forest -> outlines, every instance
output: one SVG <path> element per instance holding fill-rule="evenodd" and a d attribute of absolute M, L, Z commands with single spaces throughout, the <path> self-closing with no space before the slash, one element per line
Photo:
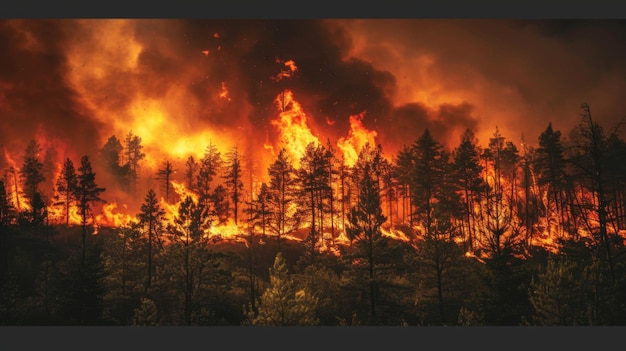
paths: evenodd
<path fill-rule="evenodd" d="M 96 154 L 66 159 L 61 165 L 49 165 L 40 142 L 34 137 L 23 152 L 10 158 L 0 180 L 0 325 L 190 326 L 589 326 L 626 324 L 626 270 L 624 237 L 626 228 L 626 144 L 617 126 L 600 125 L 593 119 L 589 105 L 583 103 L 580 123 L 568 131 L 555 130 L 549 122 L 535 141 L 515 143 L 495 129 L 490 139 L 482 142 L 467 128 L 455 148 L 447 148 L 426 129 L 393 155 L 384 154 L 383 145 L 366 143 L 351 155 L 329 143 L 304 141 L 298 158 L 285 145 L 263 170 L 266 181 L 256 181 L 235 141 L 223 149 L 208 139 L 202 159 L 190 156 L 182 163 L 160 158 L 157 171 L 147 174 L 141 134 L 112 135 Z M 107 200 L 107 194 L 122 194 L 140 204 L 136 211 Z"/>

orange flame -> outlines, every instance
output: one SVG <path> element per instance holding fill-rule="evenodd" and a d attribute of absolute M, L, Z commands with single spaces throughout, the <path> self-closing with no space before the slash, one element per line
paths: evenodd
<path fill-rule="evenodd" d="M 219 95 L 220 98 L 225 99 L 230 102 L 231 100 L 229 96 L 228 97 L 229 92 L 226 86 L 226 84 L 227 83 L 223 82 L 221 84 L 221 91 Z"/>
<path fill-rule="evenodd" d="M 279 148 L 284 147 L 293 161 L 296 168 L 299 167 L 299 161 L 305 153 L 306 147 L 309 143 L 319 144 L 318 138 L 312 134 L 307 123 L 307 116 L 298 102 L 293 99 L 293 94 L 289 89 L 278 95 L 274 101 L 280 112 L 279 117 L 270 123 L 277 127 L 280 133 L 279 138 Z"/>
<path fill-rule="evenodd" d="M 375 139 L 377 135 L 377 131 L 369 130 L 364 127 L 362 122 L 365 112 L 350 116 L 350 128 L 347 138 L 341 137 L 337 143 L 338 148 L 342 151 L 345 165 L 351 167 L 355 166 L 359 154 L 366 144 L 368 144 L 373 147 L 376 146 Z"/>
<path fill-rule="evenodd" d="M 282 62 L 286 68 L 287 69 L 281 69 L 281 71 L 275 76 L 271 77 L 272 80 L 279 81 L 283 79 L 284 78 L 288 78 L 292 77 L 294 72 L 296 72 L 298 68 L 293 60 L 281 61 L 283 60 L 277 59 L 276 60 L 277 64 Z"/>
<path fill-rule="evenodd" d="M 137 223 L 137 217 L 129 215 L 118 211 L 118 207 L 117 203 L 113 202 L 112 203 L 106 204 L 102 208 L 102 213 L 95 216 L 95 221 L 98 226 L 115 227 L 129 226 L 132 222 Z M 125 209 L 126 207 L 124 204 L 123 206 Z"/>

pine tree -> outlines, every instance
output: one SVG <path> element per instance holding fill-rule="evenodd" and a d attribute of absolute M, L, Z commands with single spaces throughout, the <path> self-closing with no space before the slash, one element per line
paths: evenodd
<path fill-rule="evenodd" d="M 199 166 L 197 162 L 192 155 L 188 157 L 186 163 L 186 167 L 185 178 L 187 185 L 187 189 L 194 191 L 197 187 L 197 174 Z"/>
<path fill-rule="evenodd" d="M 300 169 L 297 170 L 297 177 L 300 188 L 299 204 L 311 214 L 310 227 L 310 232 L 304 243 L 307 248 L 307 253 L 312 264 L 318 248 L 323 228 L 318 227 L 318 218 L 320 214 L 322 194 L 329 190 L 328 181 L 329 173 L 325 157 L 325 148 L 321 145 L 316 145 L 312 142 L 307 145 L 305 152 L 300 161 Z"/>
<path fill-rule="evenodd" d="M 76 195 L 78 184 L 78 177 L 73 162 L 70 158 L 67 158 L 64 163 L 60 174 L 56 182 L 56 188 L 61 197 L 57 203 L 65 206 L 65 215 L 66 225 L 69 225 L 69 221 L 70 217 L 69 212 L 72 203 L 76 201 Z"/>
<path fill-rule="evenodd" d="M 286 150 L 283 148 L 279 152 L 276 160 L 269 166 L 268 171 L 270 179 L 269 188 L 269 198 L 271 210 L 274 214 L 270 219 L 269 225 L 272 231 L 277 237 L 278 251 L 281 252 L 281 240 L 284 235 L 290 232 L 298 227 L 300 222 L 300 213 L 294 210 L 296 203 L 296 183 L 295 170 L 290 159 L 288 158 Z"/>
<path fill-rule="evenodd" d="M 101 202 L 105 201 L 99 197 L 106 189 L 101 187 L 98 187 L 95 181 L 96 173 L 93 172 L 88 156 L 84 155 L 81 159 L 81 165 L 78 170 L 78 184 L 75 195 L 77 200 L 81 218 L 82 232 L 82 261 L 84 264 L 86 249 L 87 227 L 88 219 L 94 203 Z"/>
<path fill-rule="evenodd" d="M 33 222 L 38 220 L 37 216 L 42 208 L 41 206 L 41 202 L 35 200 L 40 199 L 39 186 L 45 179 L 43 172 L 43 164 L 40 160 L 39 156 L 42 150 L 40 144 L 34 139 L 28 143 L 25 153 L 24 162 L 20 170 L 20 174 L 24 187 L 24 193 L 29 202 L 31 209 L 30 217 Z"/>
<path fill-rule="evenodd" d="M 191 196 L 186 196 L 179 204 L 177 213 L 173 220 L 168 226 L 168 231 L 171 235 L 172 243 L 167 249 L 173 260 L 170 264 L 180 268 L 173 270 L 174 278 L 181 283 L 183 296 L 183 307 L 184 323 L 190 326 L 193 322 L 193 313 L 196 307 L 198 300 L 201 296 L 199 290 L 202 283 L 202 275 L 210 263 L 207 248 L 208 238 L 205 234 L 213 220 L 202 203 L 195 202 Z"/>
<path fill-rule="evenodd" d="M 125 146 L 126 164 L 129 170 L 130 180 L 133 192 L 137 192 L 137 183 L 140 173 L 141 161 L 147 156 L 142 151 L 143 147 L 142 142 L 142 138 L 134 134 L 130 130 L 125 139 Z"/>
<path fill-rule="evenodd" d="M 157 170 L 157 179 L 163 181 L 163 187 L 165 191 L 165 202 L 169 202 L 170 198 L 171 182 L 172 174 L 176 172 L 172 164 L 169 160 L 166 160 L 163 165 L 163 167 Z"/>
<path fill-rule="evenodd" d="M 360 152 L 359 159 L 354 167 L 361 170 L 359 177 L 359 198 L 356 206 L 352 208 L 348 216 L 348 225 L 346 232 L 351 241 L 355 241 L 358 249 L 358 256 L 366 260 L 368 268 L 369 286 L 370 311 L 372 319 L 376 319 L 376 292 L 375 261 L 377 254 L 377 248 L 380 244 L 382 237 L 380 227 L 387 220 L 382 211 L 380 195 L 380 168 L 382 160 L 380 147 L 373 150 L 368 145 Z"/>
<path fill-rule="evenodd" d="M 460 145 L 454 151 L 453 172 L 455 179 L 456 186 L 460 189 L 465 207 L 464 210 L 464 225 L 467 235 L 467 249 L 471 251 L 474 246 L 476 220 L 474 212 L 474 205 L 480 202 L 481 196 L 485 192 L 486 184 L 481 175 L 484 169 L 480 164 L 480 151 L 474 134 L 469 128 L 463 134 Z"/>
<path fill-rule="evenodd" d="M 199 163 L 197 179 L 197 188 L 203 202 L 208 203 L 211 191 L 211 184 L 215 179 L 216 176 L 221 172 L 224 162 L 220 153 L 215 144 L 214 145 L 211 140 L 205 149 L 204 156 Z"/>
<path fill-rule="evenodd" d="M 160 236 L 163 231 L 163 223 L 165 212 L 159 204 L 154 190 L 150 189 L 146 195 L 144 204 L 141 205 L 141 211 L 138 215 L 139 223 L 143 230 L 147 235 L 148 240 L 147 243 L 147 280 L 145 288 L 147 292 L 151 286 L 153 270 L 153 248 L 162 246 Z"/>
<path fill-rule="evenodd" d="M 319 320 L 315 315 L 315 311 L 318 301 L 317 297 L 313 295 L 305 289 L 301 289 L 296 282 L 290 275 L 285 261 L 281 253 L 277 253 L 273 265 L 270 269 L 270 284 L 261 296 L 258 305 L 258 315 L 255 316 L 252 314 L 248 316 L 251 324 L 258 326 L 311 326 L 319 324 Z"/>
<path fill-rule="evenodd" d="M 231 149 L 227 155 L 227 164 L 224 177 L 226 181 L 226 185 L 230 192 L 230 197 L 232 201 L 234 221 L 237 226 L 238 222 L 238 217 L 239 207 L 243 194 L 243 186 L 241 161 L 237 146 L 236 146 Z"/>
<path fill-rule="evenodd" d="M 130 166 L 129 162 L 123 163 L 120 155 L 124 151 L 124 147 L 119 139 L 114 135 L 112 135 L 100 150 L 100 159 L 104 166 L 105 171 L 114 176 L 120 186 L 127 191 L 129 190 L 130 172 Z"/>
<path fill-rule="evenodd" d="M 415 160 L 412 173 L 411 186 L 411 191 L 415 208 L 415 214 L 417 218 L 421 220 L 427 236 L 433 233 L 433 226 L 435 222 L 433 215 L 435 204 L 440 196 L 443 189 L 441 181 L 443 176 L 444 166 L 442 158 L 442 145 L 432 137 L 430 132 L 427 128 L 422 135 L 412 146 L 412 153 Z"/>

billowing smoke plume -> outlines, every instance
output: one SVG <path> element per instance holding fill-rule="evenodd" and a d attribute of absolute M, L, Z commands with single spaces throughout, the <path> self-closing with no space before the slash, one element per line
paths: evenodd
<path fill-rule="evenodd" d="M 274 99 L 288 89 L 307 113 L 309 127 L 321 141 L 335 143 L 350 132 L 350 116 L 360 115 L 363 127 L 374 131 L 386 154 L 391 156 L 404 144 L 412 144 L 427 128 L 449 149 L 457 145 L 464 130 L 470 127 L 484 144 L 497 126 L 505 137 L 516 142 L 523 136 L 532 144 L 550 121 L 556 129 L 566 131 L 579 121 L 579 103 L 589 102 L 598 121 L 609 126 L 626 111 L 623 101 L 626 67 L 623 22 L 572 22 L 433 20 L 129 20 L 8 20 L 0 22 L 0 145 L 19 164 L 28 139 L 37 138 L 42 144 L 52 164 L 70 156 L 76 163 L 84 153 L 96 160 L 98 151 L 112 134 L 123 141 L 128 132 L 141 137 L 146 156 L 142 176 L 149 180 L 166 159 L 175 163 L 181 174 L 187 156 L 201 157 L 210 140 L 224 152 L 234 145 L 249 159 L 259 160 L 258 172 L 264 173 L 271 157 L 264 146 L 276 145 L 279 134 L 272 122 L 279 113 Z M 0 159 L 3 170 L 9 162 L 6 156 Z"/>

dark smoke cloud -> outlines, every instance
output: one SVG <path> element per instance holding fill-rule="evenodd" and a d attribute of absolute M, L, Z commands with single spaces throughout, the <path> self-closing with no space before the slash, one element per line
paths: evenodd
<path fill-rule="evenodd" d="M 483 143 L 497 126 L 507 138 L 516 142 L 522 137 L 533 143 L 550 122 L 565 133 L 580 121 L 580 103 L 590 102 L 595 119 L 607 127 L 612 126 L 625 115 L 624 94 L 626 86 L 626 49 L 623 44 L 626 38 L 626 22 L 603 20 L 542 21 L 536 20 L 513 21 L 507 20 L 358 20 L 342 22 L 340 27 L 353 34 L 354 50 L 350 53 L 370 62 L 380 70 L 387 70 L 396 76 L 398 88 L 394 106 L 421 101 L 434 108 L 447 101 L 454 104 L 469 104 L 474 107 L 473 114 L 478 120 L 476 133 Z M 413 93 L 420 93 L 440 102 L 426 102 Z"/>
<path fill-rule="evenodd" d="M 127 111 L 139 97 L 177 106 L 171 122 L 191 132 L 208 126 L 219 132 L 237 131 L 238 141 L 249 142 L 246 150 L 259 150 L 267 135 L 275 139 L 277 131 L 268 123 L 278 115 L 274 100 L 282 89 L 292 89 L 321 136 L 336 139 L 348 134 L 349 116 L 364 112 L 363 125 L 378 132 L 378 140 L 391 151 L 415 141 L 427 127 L 440 142 L 454 147 L 465 128 L 473 129 L 483 142 L 497 127 L 514 142 L 523 134 L 527 140 L 536 139 L 549 123 L 565 132 L 579 121 L 580 102 L 590 102 L 595 118 L 606 125 L 625 114 L 626 57 L 624 21 L 405 20 L 144 20 L 121 21 L 119 27 L 109 27 L 110 20 L 36 20 L 0 21 L 0 110 L 2 117 L 0 136 L 4 145 L 33 137 L 39 125 L 45 127 L 45 132 L 90 153 L 110 136 L 114 120 L 128 118 Z M 292 77 L 277 81 L 271 78 L 284 69 L 285 60 L 293 60 L 299 68 Z M 73 76 L 77 69 L 94 74 L 81 76 L 80 85 Z M 224 83 L 230 100 L 218 98 Z M 131 56 L 137 50 L 136 63 L 122 60 Z M 104 77 L 89 71 L 101 66 Z"/>
<path fill-rule="evenodd" d="M 71 29 L 68 22 L 42 20 L 26 21 L 0 21 L 0 28 L 0 74 L 0 143 L 10 151 L 20 151 L 19 157 L 14 157 L 16 162 L 21 166 L 21 156 L 29 140 L 41 136 L 60 142 L 70 142 L 85 152 L 95 151 L 98 125 L 89 118 L 89 111 L 80 102 L 80 97 L 68 85 L 65 78 L 68 69 L 62 44 L 66 38 L 66 32 Z M 56 145 L 46 145 L 51 148 Z"/>

